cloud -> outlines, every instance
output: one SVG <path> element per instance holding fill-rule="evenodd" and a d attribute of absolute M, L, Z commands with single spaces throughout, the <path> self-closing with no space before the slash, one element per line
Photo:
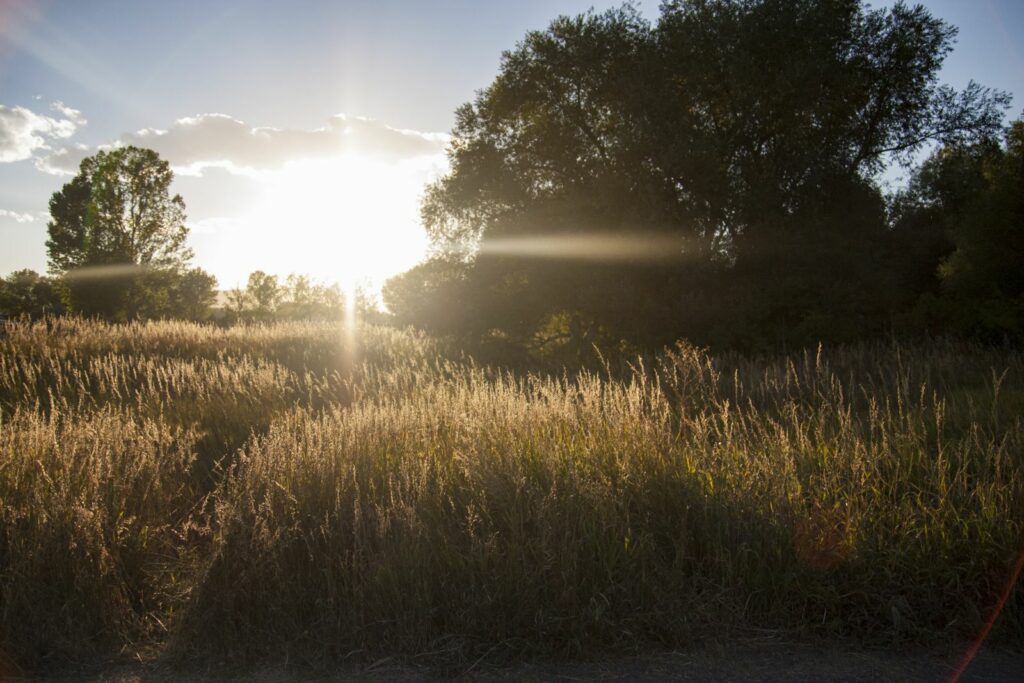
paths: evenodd
<path fill-rule="evenodd" d="M 35 165 L 40 170 L 53 175 L 74 175 L 77 171 L 82 160 L 97 150 L 85 145 L 77 144 L 60 148 L 44 156 L 35 158 Z"/>
<path fill-rule="evenodd" d="M 0 218 L 5 218 L 10 219 L 17 223 L 21 224 L 33 222 L 36 220 L 36 215 L 29 213 L 20 213 L 0 208 Z"/>
<path fill-rule="evenodd" d="M 397 129 L 371 119 L 338 115 L 330 118 L 325 126 L 311 130 L 253 127 L 240 120 L 224 114 L 211 113 L 179 119 L 167 129 L 148 128 L 124 135 L 111 146 L 134 145 L 153 149 L 170 162 L 177 174 L 200 175 L 208 168 L 222 168 L 238 174 L 249 174 L 277 170 L 292 160 L 335 157 L 347 153 L 363 155 L 381 161 L 394 161 L 441 154 L 448 139 L 448 135 Z M 74 174 L 80 159 L 93 150 L 81 147 L 65 147 L 36 160 L 40 169 L 51 173 Z"/>
<path fill-rule="evenodd" d="M 61 116 L 58 118 L 36 113 L 24 107 L 18 106 L 10 107 L 0 104 L 0 162 L 13 162 L 30 158 L 38 149 L 49 150 L 49 142 L 70 137 L 86 122 L 80 111 L 68 107 L 61 102 L 55 102 L 51 107 Z"/>
<path fill-rule="evenodd" d="M 73 123 L 75 126 L 80 127 L 86 125 L 87 121 L 79 110 L 74 109 L 67 106 L 62 101 L 56 101 L 51 106 L 52 109 L 60 113 L 67 120 Z"/>

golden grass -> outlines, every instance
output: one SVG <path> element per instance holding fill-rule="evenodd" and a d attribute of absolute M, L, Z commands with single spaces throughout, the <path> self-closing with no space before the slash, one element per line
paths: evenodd
<path fill-rule="evenodd" d="M 543 376 L 476 367 L 415 333 L 366 326 L 354 348 L 336 325 L 296 323 L 222 329 L 179 323 L 117 325 L 57 320 L 33 325 L 8 324 L 0 345 L 0 648 L 26 664 L 155 645 L 209 660 L 275 658 L 325 663 L 357 653 L 473 659 L 484 653 L 570 653 L 684 643 L 750 629 L 889 642 L 955 641 L 977 633 L 1001 593 L 1024 539 L 1024 363 L 1019 352 L 941 343 L 915 347 L 875 345 L 761 358 L 713 356 L 684 344 L 624 371 Z M 995 632 L 1018 644 L 1024 631 L 1024 597 L 1019 589 L 1011 594 Z"/>

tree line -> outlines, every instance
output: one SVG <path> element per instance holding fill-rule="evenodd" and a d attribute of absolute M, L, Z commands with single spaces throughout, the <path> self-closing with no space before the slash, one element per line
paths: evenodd
<path fill-rule="evenodd" d="M 268 322 L 280 320 L 339 320 L 346 314 L 347 298 L 338 285 L 321 284 L 304 275 L 292 273 L 282 281 L 276 276 L 258 270 L 251 273 L 244 286 L 218 292 L 216 278 L 196 267 L 182 271 L 168 271 L 97 277 L 98 282 L 92 284 L 92 291 L 105 292 L 105 302 L 116 299 L 110 292 L 130 280 L 134 285 L 129 294 L 121 293 L 117 298 L 118 306 L 111 308 L 100 308 L 87 299 L 86 307 L 79 309 L 73 296 L 81 296 L 73 277 L 46 276 L 29 269 L 16 270 L 0 281 L 0 314 L 10 317 L 42 318 L 46 316 L 73 313 L 117 321 L 161 318 L 232 324 L 242 322 Z M 360 287 L 353 294 L 358 317 L 381 322 L 384 318 L 373 296 Z M 152 283 L 161 280 L 169 285 L 166 291 L 176 294 L 162 297 L 163 305 L 158 308 Z"/>
<path fill-rule="evenodd" d="M 298 320 L 339 320 L 346 315 L 349 304 L 346 294 L 337 284 L 326 285 L 315 282 L 306 275 L 290 274 L 282 283 L 277 276 L 258 270 L 250 274 L 245 287 L 229 289 L 225 294 L 224 316 L 231 322 L 243 321 Z M 364 320 L 380 321 L 382 317 L 375 298 L 362 287 L 358 287 L 349 295 L 357 316 Z"/>
<path fill-rule="evenodd" d="M 16 271 L 0 281 L 0 312 L 8 316 L 40 316 L 70 313 L 116 321 L 165 318 L 230 322 L 287 319 L 339 319 L 345 310 L 345 297 L 337 285 L 323 285 L 296 273 L 279 282 L 278 277 L 258 270 L 250 274 L 245 287 L 233 288 L 219 296 L 216 277 L 199 268 L 191 266 L 192 252 L 186 245 L 185 203 L 181 196 L 170 192 L 173 174 L 168 163 L 150 149 L 127 146 L 100 152 L 83 160 L 78 174 L 51 197 L 47 247 L 50 275 L 45 276 L 28 269 Z M 354 304 L 367 316 L 375 313 L 375 302 L 364 291 L 357 291 Z"/>
<path fill-rule="evenodd" d="M 1024 343 L 1024 120 L 1004 124 L 1010 97 L 972 82 L 960 91 L 939 82 L 939 70 L 954 44 L 956 29 L 918 5 L 873 9 L 858 0 L 668 0 L 653 23 L 632 6 L 556 19 L 503 54 L 497 78 L 458 110 L 448 153 L 450 171 L 426 188 L 420 213 L 432 244 L 431 258 L 386 283 L 382 296 L 392 320 L 458 339 L 466 346 L 511 358 L 537 355 L 577 361 L 598 348 L 629 351 L 659 348 L 681 338 L 713 346 L 757 350 L 882 336 L 961 335 L 989 342 Z M 0 310 L 60 310 L 115 319 L 206 316 L 217 294 L 213 277 L 189 265 L 183 199 L 170 193 L 171 170 L 152 150 L 124 147 L 98 153 L 51 199 L 48 248 L 51 280 L 21 270 L 7 278 L 0 292 Z M 228 292 L 222 308 L 229 319 L 338 316 L 342 293 L 293 275 L 285 284 L 258 270 L 243 288 Z M 902 166 L 910 180 L 897 192 L 885 189 L 886 172 Z"/>
<path fill-rule="evenodd" d="M 185 204 L 181 196 L 170 192 L 173 175 L 169 165 L 152 150 L 129 146 L 99 152 L 83 160 L 78 174 L 50 197 L 47 248 L 49 277 L 27 270 L 16 271 L 0 282 L 0 311 L 8 316 L 70 313 L 119 321 L 150 318 L 206 319 L 216 298 L 216 278 L 190 263 L 193 255 L 186 243 Z"/>
<path fill-rule="evenodd" d="M 496 79 L 458 110 L 448 154 L 451 171 L 428 188 L 421 213 L 434 246 L 433 258 L 386 284 L 383 301 L 399 320 L 497 349 L 579 356 L 596 344 L 653 348 L 683 337 L 701 343 L 757 350 L 886 335 L 963 334 L 991 341 L 1024 341 L 1024 223 L 1022 217 L 1022 122 L 1003 126 L 1010 96 L 972 83 L 960 92 L 938 82 L 939 69 L 953 46 L 956 30 L 918 5 L 875 9 L 855 0 L 674 0 L 663 3 L 656 22 L 647 22 L 633 6 L 557 19 L 504 53 Z M 901 165 L 910 171 L 910 185 L 897 192 L 884 191 L 885 170 Z M 610 235 L 633 246 L 619 258 L 598 248 Z"/>

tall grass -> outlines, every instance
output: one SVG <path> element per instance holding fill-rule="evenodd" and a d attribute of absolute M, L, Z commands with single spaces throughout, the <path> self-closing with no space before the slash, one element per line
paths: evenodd
<path fill-rule="evenodd" d="M 761 358 L 709 354 L 683 344 L 621 372 L 523 376 L 475 366 L 414 333 L 367 326 L 355 344 L 331 324 L 294 324 L 222 330 L 175 323 L 117 326 L 53 320 L 46 325 L 8 325 L 0 346 L 0 515 L 0 646 L 25 663 L 156 643 L 192 657 L 246 661 L 275 658 L 323 663 L 354 655 L 427 655 L 441 659 L 529 653 L 569 654 L 691 642 L 750 630 L 888 642 L 956 641 L 976 635 L 999 599 L 1024 540 L 1024 359 L 1019 352 L 940 343 L 917 347 L 875 345 Z M 1024 633 L 1024 591 L 1017 589 L 1004 606 L 996 636 L 1021 644 Z"/>
<path fill-rule="evenodd" d="M 0 433 L 0 642 L 10 658 L 31 664 L 66 658 L 81 660 L 113 652 L 158 634 L 187 590 L 184 572 L 195 563 L 187 554 L 198 507 L 202 506 L 188 475 L 195 437 L 150 419 L 138 420 L 119 412 L 105 410 L 90 416 L 42 416 L 20 413 L 5 417 Z"/>

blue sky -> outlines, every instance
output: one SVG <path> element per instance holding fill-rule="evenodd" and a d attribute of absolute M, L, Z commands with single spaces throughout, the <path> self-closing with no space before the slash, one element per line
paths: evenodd
<path fill-rule="evenodd" d="M 612 5 L 568 0 L 501 2 L 470 0 L 331 2 L 232 1 L 116 2 L 105 0 L 6 0 L 0 4 L 0 128 L 0 275 L 22 266 L 45 270 L 46 203 L 82 154 L 115 141 L 151 142 L 181 170 L 177 186 L 188 204 L 197 261 L 230 286 L 256 267 L 281 273 L 304 268 L 296 241 L 316 235 L 295 233 L 297 221 L 313 224 L 300 230 L 331 232 L 330 253 L 305 269 L 326 280 L 340 269 L 371 280 L 412 265 L 425 248 L 415 211 L 421 184 L 444 170 L 442 134 L 452 126 L 454 109 L 494 79 L 501 51 L 557 16 Z M 961 28 L 958 43 L 943 72 L 944 81 L 961 88 L 970 78 L 1016 95 L 1010 117 L 1019 116 L 1024 102 L 1024 3 L 1019 0 L 929 0 L 924 3 L 934 14 Z M 315 204 L 316 192 L 329 192 L 334 185 L 320 180 L 323 175 L 351 186 L 351 194 L 336 198 L 351 209 L 318 222 L 326 207 Z M 346 159 L 291 160 L 288 149 L 336 143 Z M 196 148 L 203 145 L 248 162 L 220 163 Z M 372 202 L 383 200 L 387 187 L 388 208 L 382 216 L 368 216 Z M 657 1 L 638 3 L 651 19 L 657 15 Z M 375 253 L 397 247 L 391 261 Z"/>

